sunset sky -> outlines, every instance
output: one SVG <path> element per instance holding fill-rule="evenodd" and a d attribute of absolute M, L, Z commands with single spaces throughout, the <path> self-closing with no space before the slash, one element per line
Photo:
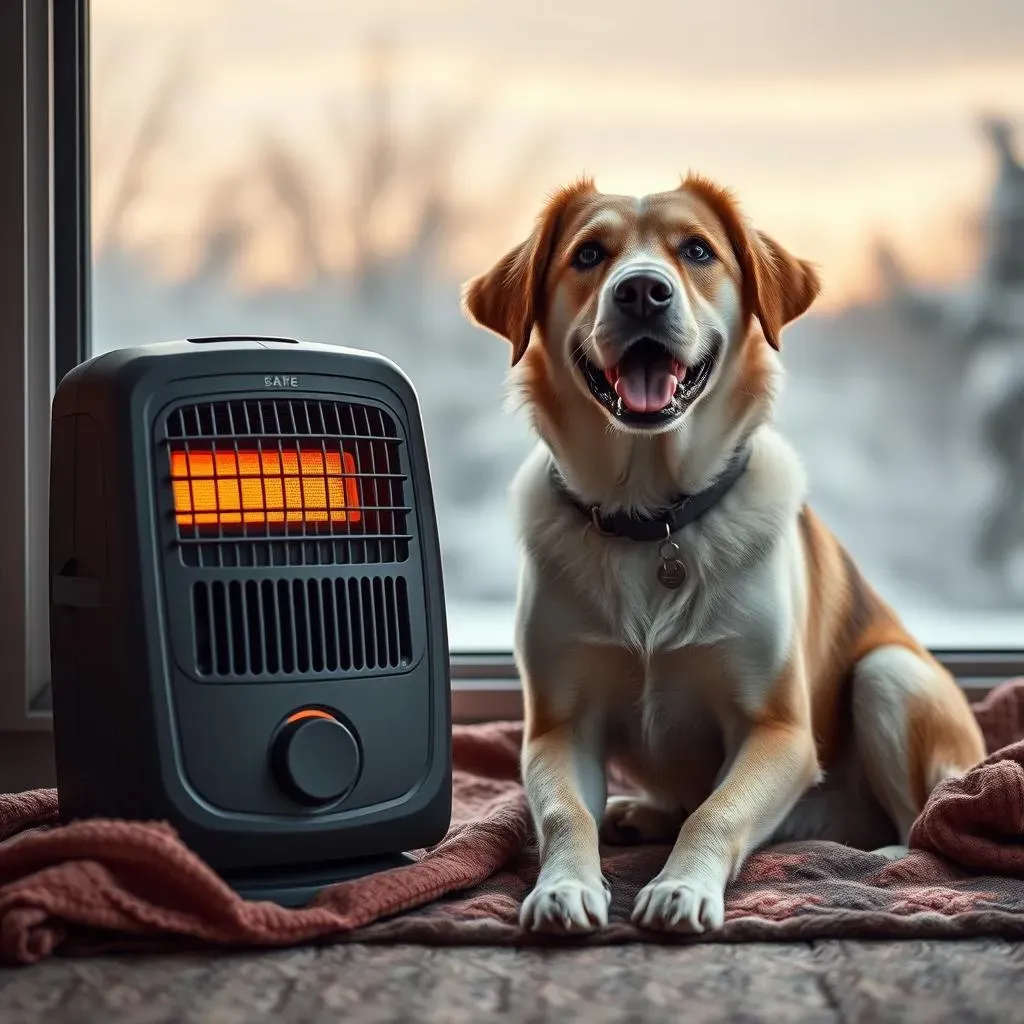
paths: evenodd
<path fill-rule="evenodd" d="M 290 143 L 320 181 L 323 213 L 344 216 L 345 154 L 338 123 L 358 123 L 365 46 L 386 37 L 398 50 L 393 72 L 402 122 L 414 132 L 428 111 L 477 97 L 484 110 L 480 129 L 459 156 L 452 186 L 481 212 L 447 253 L 453 275 L 471 273 L 519 238 L 546 192 L 564 179 L 586 170 L 608 191 L 643 192 L 672 186 L 687 169 L 699 170 L 735 188 L 755 223 L 824 269 L 827 301 L 838 305 L 871 290 L 869 244 L 885 235 L 923 278 L 954 279 L 971 265 L 974 243 L 964 219 L 984 196 L 994 165 L 976 126 L 977 114 L 994 109 L 1014 119 L 1024 137 L 1024 5 L 1017 0 L 902 0 L 846 2 L 649 0 L 645 5 L 576 0 L 370 0 L 92 0 L 94 220 L 100 234 L 137 125 L 168 66 L 185 54 L 184 86 L 170 113 L 168 128 L 125 223 L 125 235 L 173 272 L 187 266 L 210 191 L 238 168 L 252 165 L 254 148 L 268 132 Z M 278 222 L 257 189 L 240 184 L 253 215 L 266 225 L 248 264 L 249 283 L 287 279 L 290 265 Z M 521 193 L 512 202 L 502 192 L 511 173 L 534 151 Z M 396 202 L 391 230 L 400 237 L 403 211 Z"/>

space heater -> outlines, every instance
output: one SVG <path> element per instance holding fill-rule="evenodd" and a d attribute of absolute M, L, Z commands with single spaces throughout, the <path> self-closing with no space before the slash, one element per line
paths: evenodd
<path fill-rule="evenodd" d="M 404 852 L 437 843 L 449 826 L 451 802 L 450 681 L 440 556 L 419 407 L 411 384 L 394 363 L 369 353 L 278 338 L 201 338 L 113 351 L 82 364 L 63 379 L 53 401 L 50 493 L 51 643 L 56 766 L 61 820 L 97 817 L 169 821 L 185 842 L 243 895 L 299 906 L 326 884 L 402 862 Z"/>

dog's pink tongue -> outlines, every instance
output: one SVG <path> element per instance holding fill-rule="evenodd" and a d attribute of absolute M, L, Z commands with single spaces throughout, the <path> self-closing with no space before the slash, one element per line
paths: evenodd
<path fill-rule="evenodd" d="M 621 370 L 614 384 L 615 392 L 629 410 L 639 413 L 660 411 L 668 406 L 672 400 L 679 383 L 679 379 L 668 365 L 645 365 L 641 362 L 637 362 Z"/>

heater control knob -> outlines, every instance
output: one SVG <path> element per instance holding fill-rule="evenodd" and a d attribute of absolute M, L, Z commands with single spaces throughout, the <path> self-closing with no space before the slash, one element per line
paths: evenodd
<path fill-rule="evenodd" d="M 360 751 L 354 736 L 343 724 L 330 714 L 320 711 L 297 712 L 288 718 L 275 735 L 270 752 L 271 769 L 277 783 L 286 794 L 297 802 L 312 806 L 330 803 L 344 795 L 354 784 L 360 769 Z"/>

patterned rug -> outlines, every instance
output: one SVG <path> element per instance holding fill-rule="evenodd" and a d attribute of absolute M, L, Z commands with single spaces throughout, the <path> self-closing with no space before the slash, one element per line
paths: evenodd
<path fill-rule="evenodd" d="M 561 940 L 523 934 L 516 925 L 520 903 L 537 876 L 537 857 L 519 776 L 520 725 L 503 722 L 454 730 L 455 801 L 451 833 L 437 848 L 419 852 L 415 864 L 326 889 L 310 907 L 298 911 L 241 900 L 163 824 L 96 820 L 55 827 L 56 797 L 52 789 L 0 797 L 0 870 L 0 960 L 11 963 L 33 962 L 59 949 L 65 953 L 204 946 L 279 947 L 322 941 L 407 942 L 436 945 L 735 941 L 826 938 L 1024 936 L 1024 739 L 1024 680 L 1005 684 L 974 709 L 993 753 L 965 777 L 939 786 L 913 829 L 910 854 L 898 861 L 827 842 L 785 844 L 754 854 L 727 893 L 726 924 L 719 932 L 693 938 L 669 938 L 637 930 L 628 921 L 634 898 L 665 862 L 668 846 L 607 848 L 603 867 L 614 892 L 610 926 L 592 937 Z"/>

